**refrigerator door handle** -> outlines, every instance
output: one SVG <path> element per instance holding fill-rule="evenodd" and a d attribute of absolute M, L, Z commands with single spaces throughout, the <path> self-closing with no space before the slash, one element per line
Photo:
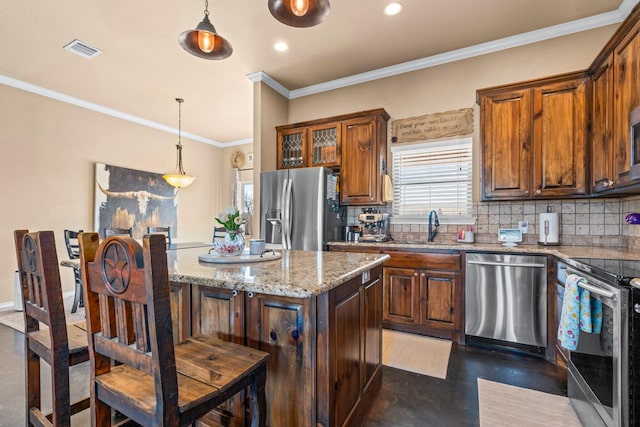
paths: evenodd
<path fill-rule="evenodd" d="M 287 212 L 287 189 L 288 179 L 284 179 L 282 187 L 281 201 L 281 208 L 282 206 L 281 213 L 280 223 L 281 235 L 281 244 L 283 249 L 286 249 L 287 220 L 288 215 Z"/>
<path fill-rule="evenodd" d="M 284 220 L 285 226 L 283 230 L 284 235 L 283 238 L 284 249 L 292 249 L 291 237 L 292 215 L 291 208 L 292 210 L 292 179 L 286 179 L 285 188 L 286 193 L 284 199 L 285 212 L 285 216 Z"/>

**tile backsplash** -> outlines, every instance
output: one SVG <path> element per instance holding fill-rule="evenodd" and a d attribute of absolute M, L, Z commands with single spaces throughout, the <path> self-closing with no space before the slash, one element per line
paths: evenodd
<path fill-rule="evenodd" d="M 626 198 L 569 200 L 494 202 L 477 202 L 473 204 L 473 214 L 477 222 L 473 226 L 476 242 L 483 243 L 497 243 L 498 228 L 517 228 L 520 220 L 528 221 L 528 234 L 524 235 L 522 244 L 538 244 L 538 214 L 549 211 L 559 213 L 560 225 L 560 243 L 566 245 L 610 247 L 622 247 L 632 249 L 640 249 L 640 225 L 627 224 L 624 219 L 629 213 L 640 212 L 640 195 Z M 396 241 L 426 241 L 428 234 L 428 224 L 393 224 L 393 216 L 391 220 L 390 233 Z M 449 224 L 442 224 L 434 241 L 452 242 L 456 240 L 458 230 L 467 230 L 467 225 Z M 347 207 L 348 224 L 357 224 L 362 207 Z M 375 209 L 391 213 L 391 206 L 382 207 L 376 206 Z"/>

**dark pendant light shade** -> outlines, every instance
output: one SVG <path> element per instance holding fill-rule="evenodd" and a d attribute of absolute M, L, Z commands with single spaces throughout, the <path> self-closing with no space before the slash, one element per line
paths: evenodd
<path fill-rule="evenodd" d="M 268 6 L 271 14 L 279 21 L 287 25 L 295 27 L 310 27 L 321 23 L 328 16 L 330 9 L 330 5 L 329 0 L 268 0 Z"/>
<path fill-rule="evenodd" d="M 182 48 L 193 55 L 201 58 L 213 60 L 224 59 L 230 56 L 233 51 L 231 44 L 224 38 L 217 34 L 216 30 L 209 20 L 208 1 L 205 1 L 205 15 L 203 19 L 197 26 L 195 30 L 189 30 L 185 31 L 179 35 L 179 43 Z"/>

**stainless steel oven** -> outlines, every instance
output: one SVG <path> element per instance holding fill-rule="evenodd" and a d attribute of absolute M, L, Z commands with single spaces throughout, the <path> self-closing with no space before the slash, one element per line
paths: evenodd
<path fill-rule="evenodd" d="M 633 294 L 630 283 L 638 277 L 640 262 L 623 260 L 581 259 L 567 260 L 567 274 L 576 274 L 585 280 L 579 282 L 579 286 L 589 291 L 592 299 L 600 301 L 602 308 L 602 326 L 599 333 L 589 333 L 579 332 L 577 349 L 569 351 L 568 370 L 568 395 L 575 410 L 584 426 L 619 426 L 640 425 L 640 415 L 634 401 L 638 399 L 638 387 L 633 379 L 634 363 L 638 363 L 633 356 L 636 348 L 640 343 L 634 342 L 633 332 L 638 330 L 638 319 L 630 305 L 630 298 Z"/>

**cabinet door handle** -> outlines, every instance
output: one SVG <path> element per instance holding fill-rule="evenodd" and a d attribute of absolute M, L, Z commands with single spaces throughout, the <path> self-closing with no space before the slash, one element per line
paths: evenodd
<path fill-rule="evenodd" d="M 541 189 L 537 189 L 535 192 L 535 195 L 540 195 L 542 193 Z"/>
<path fill-rule="evenodd" d="M 236 290 L 232 290 L 232 297 L 234 297 L 238 295 L 238 291 Z"/>
<path fill-rule="evenodd" d="M 254 292 L 249 291 L 247 294 L 247 295 L 249 298 L 253 298 L 255 294 L 254 293 Z"/>
<path fill-rule="evenodd" d="M 414 276 L 418 276 L 418 272 L 414 272 Z"/>
<path fill-rule="evenodd" d="M 425 272 L 421 273 L 421 277 L 425 277 L 427 275 L 424 273 Z"/>

